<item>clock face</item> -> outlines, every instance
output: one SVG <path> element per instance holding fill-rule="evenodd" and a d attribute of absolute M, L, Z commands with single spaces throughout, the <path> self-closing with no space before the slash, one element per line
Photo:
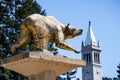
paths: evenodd
<path fill-rule="evenodd" d="M 100 74 L 100 70 L 98 69 L 96 69 L 96 74 Z"/>

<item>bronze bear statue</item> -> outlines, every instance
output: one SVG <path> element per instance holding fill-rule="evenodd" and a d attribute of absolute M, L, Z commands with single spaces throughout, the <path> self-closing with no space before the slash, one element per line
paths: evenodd
<path fill-rule="evenodd" d="M 69 25 L 65 26 L 61 23 L 55 18 L 51 16 L 43 16 L 39 14 L 33 14 L 29 16 L 28 16 L 23 22 L 21 26 L 21 31 L 19 40 L 13 45 L 10 46 L 11 51 L 14 52 L 15 52 L 18 47 L 18 49 L 23 47 L 28 44 L 27 43 L 31 41 L 32 37 L 33 39 L 37 49 L 39 49 L 41 51 L 48 51 L 48 43 L 51 42 L 55 43 L 58 48 L 61 48 L 66 50 L 75 51 L 73 52 L 78 53 L 81 51 L 78 51 L 74 48 L 65 42 L 66 39 L 73 38 L 82 34 L 83 30 L 81 29 L 78 30 L 74 28 L 68 24 Z"/>

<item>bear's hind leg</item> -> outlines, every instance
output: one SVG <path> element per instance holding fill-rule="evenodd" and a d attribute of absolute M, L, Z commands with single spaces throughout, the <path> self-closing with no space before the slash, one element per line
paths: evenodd
<path fill-rule="evenodd" d="M 35 26 L 31 25 L 29 25 L 27 26 L 30 31 L 32 34 L 33 40 L 34 38 L 34 42 L 36 46 L 36 48 L 39 50 L 43 50 L 41 48 L 41 44 L 40 40 L 38 36 L 37 30 L 36 30 Z"/>
<path fill-rule="evenodd" d="M 25 46 L 30 40 L 31 37 L 30 34 L 29 30 L 25 27 L 27 26 L 22 25 L 21 28 L 20 38 L 19 39 L 14 45 L 10 46 L 10 48 L 12 52 L 13 54 L 17 48 L 21 48 Z"/>

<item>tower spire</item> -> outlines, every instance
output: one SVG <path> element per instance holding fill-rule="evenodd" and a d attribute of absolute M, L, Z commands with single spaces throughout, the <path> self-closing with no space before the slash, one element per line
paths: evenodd
<path fill-rule="evenodd" d="M 92 26 L 91 25 L 91 21 L 89 21 L 89 26 L 88 27 Z"/>
<path fill-rule="evenodd" d="M 89 21 L 88 29 L 87 33 L 86 42 L 85 40 L 85 45 L 95 44 L 96 46 L 97 42 L 93 32 L 91 25 L 91 21 Z"/>

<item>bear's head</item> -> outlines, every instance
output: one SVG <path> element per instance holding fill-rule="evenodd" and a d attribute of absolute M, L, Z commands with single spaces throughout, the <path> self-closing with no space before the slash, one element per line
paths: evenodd
<path fill-rule="evenodd" d="M 83 30 L 81 29 L 76 29 L 73 27 L 69 25 L 71 24 L 69 24 L 65 27 L 64 31 L 64 35 L 65 39 L 68 39 L 73 38 L 82 34 Z"/>

